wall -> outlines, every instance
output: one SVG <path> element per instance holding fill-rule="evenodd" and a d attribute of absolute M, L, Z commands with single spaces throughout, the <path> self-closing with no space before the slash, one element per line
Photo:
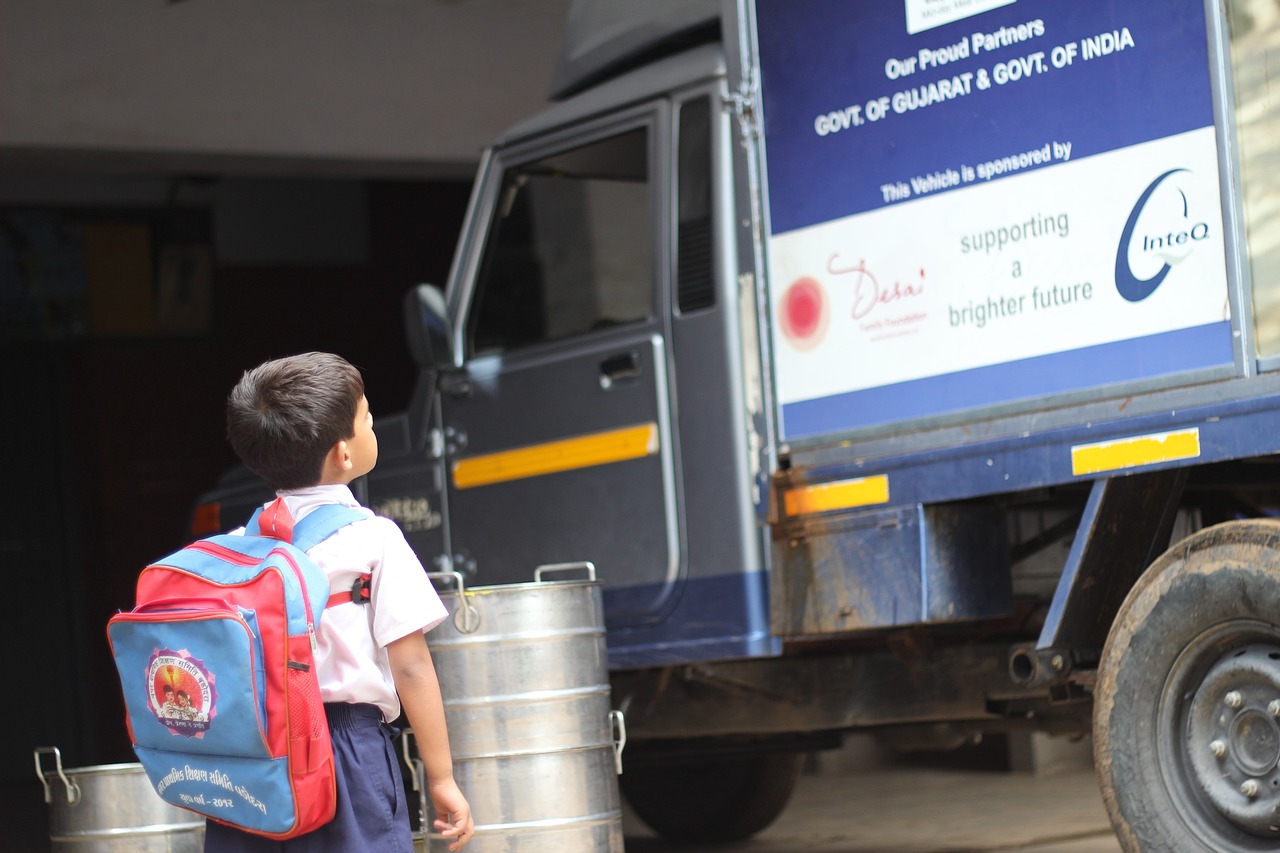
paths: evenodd
<path fill-rule="evenodd" d="M 92 4 L 79 0 L 0 0 L 0 154 L 12 167 L 18 157 L 76 156 L 156 168 L 189 169 L 205 161 L 247 169 L 414 175 L 469 173 L 485 140 L 544 105 L 569 0 L 118 0 Z"/>

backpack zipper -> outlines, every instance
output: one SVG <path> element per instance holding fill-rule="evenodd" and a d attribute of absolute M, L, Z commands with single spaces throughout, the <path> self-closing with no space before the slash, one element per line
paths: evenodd
<path fill-rule="evenodd" d="M 203 552 L 217 557 L 232 564 L 243 566 L 249 566 L 262 562 L 262 558 L 246 555 L 229 548 L 202 540 L 198 540 L 185 547 L 189 549 Z"/>
<path fill-rule="evenodd" d="M 270 558 L 271 554 L 279 554 L 291 568 L 302 592 L 302 598 L 305 610 L 307 631 L 312 651 L 318 651 L 318 641 L 316 636 L 313 611 L 311 607 L 307 584 L 301 570 L 288 552 L 278 548 L 269 553 L 266 558 L 252 557 L 222 546 L 199 539 L 186 547 L 213 555 L 233 564 L 246 566 L 258 564 Z"/>
<path fill-rule="evenodd" d="M 315 631 L 314 619 L 307 585 L 300 568 L 289 553 L 278 549 L 271 553 L 279 553 L 292 570 L 302 592 L 302 596 L 306 617 L 307 631 L 311 647 L 313 652 L 318 651 L 318 642 Z"/>

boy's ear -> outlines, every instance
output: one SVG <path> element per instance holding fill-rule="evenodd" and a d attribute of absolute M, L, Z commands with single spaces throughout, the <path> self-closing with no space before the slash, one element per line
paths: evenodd
<path fill-rule="evenodd" d="M 342 471 L 348 470 L 353 466 L 347 440 L 339 440 L 335 444 L 331 451 L 331 456 Z"/>
<path fill-rule="evenodd" d="M 327 483 L 340 482 L 346 471 L 350 470 L 353 466 L 349 449 L 346 440 L 338 440 L 324 458 L 322 477 L 322 482 Z"/>

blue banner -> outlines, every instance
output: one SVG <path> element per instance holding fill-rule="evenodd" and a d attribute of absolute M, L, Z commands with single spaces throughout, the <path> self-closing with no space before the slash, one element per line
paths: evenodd
<path fill-rule="evenodd" d="M 769 274 L 775 375 L 785 437 L 796 439 L 1011 403 L 1036 408 L 1058 395 L 1137 382 L 1168 381 L 1233 364 L 1221 184 L 1206 13 L 1202 0 L 1154 3 L 1089 0 L 757 0 L 770 235 Z"/>
<path fill-rule="evenodd" d="M 980 0 L 756 0 L 773 235 L 935 193 L 943 192 L 1202 128 L 1213 124 L 1203 0 L 1132 2 L 1018 0 L 1002 4 Z M 955 20 L 910 34 L 913 8 L 952 7 L 992 7 L 980 14 L 954 12 Z"/>

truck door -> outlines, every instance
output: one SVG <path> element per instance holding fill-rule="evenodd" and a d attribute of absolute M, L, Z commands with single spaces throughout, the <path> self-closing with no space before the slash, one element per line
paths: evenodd
<path fill-rule="evenodd" d="M 680 569 L 675 454 L 670 424 L 665 296 L 667 263 L 660 240 L 666 155 L 656 143 L 667 118 L 655 107 L 620 121 L 495 154 L 477 191 L 472 220 L 489 222 L 483 238 L 465 253 L 449 294 L 466 370 L 442 389 L 451 548 L 455 562 L 481 584 L 529 581 L 539 564 L 592 561 L 609 599 L 611 627 L 657 621 L 672 601 Z"/>

